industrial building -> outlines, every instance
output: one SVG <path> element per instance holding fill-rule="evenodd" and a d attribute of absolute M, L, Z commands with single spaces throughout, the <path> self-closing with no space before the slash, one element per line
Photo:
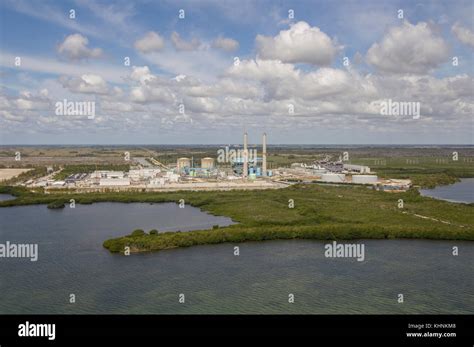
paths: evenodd
<path fill-rule="evenodd" d="M 322 182 L 335 183 L 344 183 L 346 179 L 346 178 L 345 174 L 335 173 L 325 173 L 321 175 L 321 180 Z"/>
<path fill-rule="evenodd" d="M 201 159 L 201 168 L 203 169 L 207 169 L 209 170 L 214 168 L 214 158 L 206 157 Z"/>
<path fill-rule="evenodd" d="M 338 161 L 334 162 L 335 161 L 329 161 L 324 160 L 320 161 L 317 161 L 315 164 L 319 167 L 333 173 L 338 173 L 343 171 L 344 170 L 344 166 L 342 162 Z"/>
<path fill-rule="evenodd" d="M 362 174 L 369 173 L 370 173 L 370 167 L 361 165 L 345 164 L 343 164 L 343 169 L 348 171 L 349 172 L 354 172 Z"/>
<path fill-rule="evenodd" d="M 130 169 L 128 173 L 128 176 L 131 180 L 136 181 L 140 181 L 150 179 L 152 179 L 156 177 L 161 173 L 161 169 L 155 168 L 141 168 L 139 169 Z"/>
<path fill-rule="evenodd" d="M 262 136 L 262 157 L 255 156 L 249 156 L 248 143 L 248 134 L 244 132 L 244 146 L 243 153 L 242 157 L 238 157 L 232 160 L 232 170 L 236 175 L 241 176 L 245 179 L 255 180 L 258 177 L 266 177 L 270 175 L 267 169 L 267 136 L 265 132 Z"/>
<path fill-rule="evenodd" d="M 377 175 L 352 175 L 352 183 L 357 184 L 375 184 L 378 182 L 378 178 Z"/>
<path fill-rule="evenodd" d="M 101 178 L 99 181 L 99 186 L 129 186 L 130 184 L 130 178 L 126 177 L 124 178 Z"/>
<path fill-rule="evenodd" d="M 371 185 L 380 190 L 395 192 L 409 189 L 412 181 L 406 180 L 394 180 L 380 179 L 368 166 L 343 163 L 341 160 L 331 161 L 332 155 L 323 155 L 324 160 L 314 160 L 309 163 L 288 163 L 291 167 L 280 167 L 273 170 L 268 170 L 267 161 L 267 133 L 262 133 L 262 153 L 257 155 L 257 148 L 254 144 L 249 150 L 248 135 L 245 131 L 243 135 L 243 149 L 230 150 L 226 147 L 224 160 L 218 155 L 217 159 L 210 157 L 203 157 L 196 161 L 193 157 L 181 157 L 176 159 L 176 166 L 162 163 L 152 157 L 135 161 L 136 165 L 131 167 L 128 172 L 107 170 L 97 170 L 91 173 L 78 173 L 70 175 L 63 181 L 45 180 L 30 184 L 47 188 L 74 188 L 85 191 L 89 190 L 106 191 L 147 190 L 156 191 L 177 190 L 181 189 L 191 190 L 195 189 L 199 190 L 256 189 L 279 188 L 297 183 L 357 184 L 364 185 Z M 226 163 L 221 165 L 216 163 Z"/>
<path fill-rule="evenodd" d="M 123 171 L 116 171 L 100 170 L 96 170 L 91 174 L 91 178 L 99 178 L 120 179 L 124 178 L 124 174 L 125 175 Z"/>
<path fill-rule="evenodd" d="M 191 161 L 189 158 L 183 157 L 182 158 L 178 158 L 177 163 L 177 169 L 178 173 L 180 173 L 185 170 L 190 168 L 191 166 Z"/>

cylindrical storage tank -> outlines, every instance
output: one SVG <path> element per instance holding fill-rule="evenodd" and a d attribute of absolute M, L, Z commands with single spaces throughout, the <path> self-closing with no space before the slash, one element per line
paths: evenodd
<path fill-rule="evenodd" d="M 272 170 L 268 170 L 268 173 L 267 171 L 268 176 L 272 176 L 273 173 Z"/>
<path fill-rule="evenodd" d="M 184 157 L 177 159 L 177 168 L 178 172 L 182 171 L 185 167 L 191 167 L 191 162 L 189 158 Z"/>
<path fill-rule="evenodd" d="M 206 157 L 201 159 L 201 168 L 206 169 L 210 169 L 214 168 L 214 159 L 209 157 Z"/>
<path fill-rule="evenodd" d="M 352 183 L 361 184 L 370 184 L 377 183 L 378 179 L 379 178 L 375 175 L 353 175 L 352 178 Z"/>
<path fill-rule="evenodd" d="M 321 181 L 335 183 L 343 183 L 345 180 L 345 174 L 338 174 L 332 173 L 328 173 L 326 174 L 322 174 L 321 177 Z"/>

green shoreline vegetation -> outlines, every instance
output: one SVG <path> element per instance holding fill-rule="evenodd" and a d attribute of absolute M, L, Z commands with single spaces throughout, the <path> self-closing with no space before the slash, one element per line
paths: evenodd
<path fill-rule="evenodd" d="M 96 202 L 151 203 L 176 202 L 184 198 L 186 205 L 197 207 L 210 214 L 230 217 L 236 224 L 225 227 L 185 232 L 147 233 L 141 230 L 122 237 L 106 240 L 102 246 L 112 252 L 124 252 L 128 246 L 131 252 L 145 252 L 197 245 L 231 242 L 257 241 L 283 239 L 315 239 L 319 240 L 382 239 L 407 238 L 455 240 L 474 240 L 474 204 L 457 204 L 421 196 L 416 188 L 403 193 L 391 193 L 376 191 L 364 186 L 335 186 L 311 184 L 296 184 L 290 187 L 276 190 L 224 191 L 209 191 L 193 192 L 189 191 L 153 193 L 149 192 L 120 192 L 82 194 L 67 192 L 44 194 L 40 191 L 33 192 L 21 187 L 0 186 L 0 192 L 15 195 L 16 199 L 0 202 L 0 207 L 36 204 L 50 204 L 57 207 L 66 204 L 73 198 L 77 204 L 90 204 Z M 289 199 L 294 200 L 294 208 L 289 208 Z M 399 208 L 399 199 L 403 199 L 403 208 Z"/>

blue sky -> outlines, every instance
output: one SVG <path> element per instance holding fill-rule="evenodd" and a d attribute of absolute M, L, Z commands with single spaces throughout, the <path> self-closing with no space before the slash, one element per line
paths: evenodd
<path fill-rule="evenodd" d="M 256 136 L 265 130 L 271 143 L 313 143 L 317 144 L 374 143 L 472 143 L 473 118 L 473 4 L 469 1 L 203 1 L 19 1 L 5 0 L 0 5 L 0 144 L 161 143 L 239 143 L 243 129 Z M 55 104 L 65 99 L 72 102 L 95 102 L 96 112 L 93 118 L 57 114 Z M 421 104 L 421 116 L 418 120 L 410 114 L 388 116 L 380 114 L 380 105 L 389 100 L 402 103 L 412 102 Z M 69 19 L 70 9 L 75 9 L 76 19 Z M 21 66 L 14 66 L 15 57 L 21 57 Z M 180 9 L 185 10 L 185 19 L 178 18 Z M 130 66 L 124 65 L 124 57 L 130 57 Z M 289 9 L 294 11 L 294 18 L 288 18 Z M 398 17 L 398 10 L 403 10 L 403 18 Z M 350 65 L 342 64 L 346 56 Z"/>

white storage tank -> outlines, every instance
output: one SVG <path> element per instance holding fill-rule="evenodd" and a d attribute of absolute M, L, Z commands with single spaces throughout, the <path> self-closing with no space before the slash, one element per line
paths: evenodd
<path fill-rule="evenodd" d="M 201 159 L 201 168 L 206 169 L 210 169 L 214 168 L 214 159 L 209 157 L 206 157 Z"/>
<path fill-rule="evenodd" d="M 342 183 L 345 182 L 345 174 L 326 173 L 321 175 L 321 181 L 326 182 L 338 183 Z"/>
<path fill-rule="evenodd" d="M 352 178 L 352 183 L 361 184 L 370 184 L 377 183 L 378 179 L 377 175 L 353 175 Z"/>
<path fill-rule="evenodd" d="M 178 159 L 177 160 L 177 168 L 178 172 L 182 171 L 185 167 L 191 167 L 191 162 L 189 158 L 183 157 Z"/>

